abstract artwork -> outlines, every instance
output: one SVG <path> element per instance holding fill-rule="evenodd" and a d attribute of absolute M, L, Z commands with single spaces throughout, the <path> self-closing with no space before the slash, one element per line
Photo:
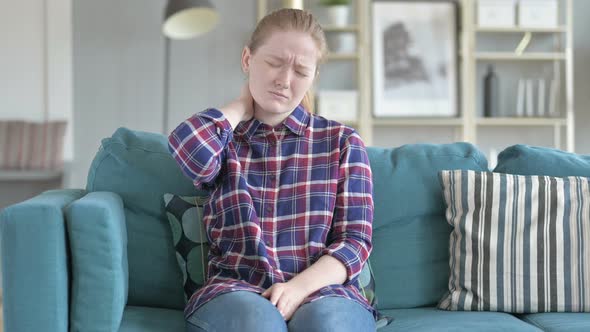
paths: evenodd
<path fill-rule="evenodd" d="M 373 2 L 372 38 L 373 68 L 373 114 L 378 117 L 435 117 L 439 116 L 450 117 L 458 115 L 457 78 L 457 9 L 455 4 L 450 2 L 407 1 Z"/>

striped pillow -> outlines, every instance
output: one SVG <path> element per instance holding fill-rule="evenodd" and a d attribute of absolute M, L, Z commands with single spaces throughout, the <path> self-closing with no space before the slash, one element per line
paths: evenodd
<path fill-rule="evenodd" d="M 438 308 L 447 310 L 496 311 L 515 313 L 558 312 L 590 312 L 590 178 L 572 177 L 523 176 L 498 173 L 455 170 L 439 172 L 447 207 L 446 216 L 453 229 L 450 238 L 450 275 L 448 293 L 439 301 Z"/>

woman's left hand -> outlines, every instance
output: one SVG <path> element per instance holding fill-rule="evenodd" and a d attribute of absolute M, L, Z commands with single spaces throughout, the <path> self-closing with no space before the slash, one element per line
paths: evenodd
<path fill-rule="evenodd" d="M 286 321 L 290 320 L 295 311 L 296 311 L 307 296 L 306 291 L 301 287 L 291 281 L 286 283 L 277 283 L 272 285 L 272 286 L 262 293 L 262 296 L 269 299 L 273 305 L 275 305 Z"/>

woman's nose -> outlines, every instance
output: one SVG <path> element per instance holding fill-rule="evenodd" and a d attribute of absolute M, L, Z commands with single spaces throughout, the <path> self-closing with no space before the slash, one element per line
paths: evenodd
<path fill-rule="evenodd" d="M 289 87 L 290 81 L 290 77 L 291 75 L 289 70 L 282 70 L 278 75 L 275 80 L 275 83 L 278 87 L 279 85 L 284 89 L 290 88 Z"/>

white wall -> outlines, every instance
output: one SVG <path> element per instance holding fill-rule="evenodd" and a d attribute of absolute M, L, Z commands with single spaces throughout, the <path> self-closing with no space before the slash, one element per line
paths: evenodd
<path fill-rule="evenodd" d="M 162 131 L 164 76 L 164 39 L 161 29 L 165 1 L 125 0 L 76 0 L 73 5 L 74 19 L 74 119 L 76 124 L 75 143 L 75 159 L 72 171 L 72 187 L 85 187 L 88 169 L 102 138 L 109 137 L 119 127 L 124 126 L 136 130 L 158 132 Z M 183 41 L 172 41 L 170 51 L 169 130 L 191 115 L 207 107 L 219 105 L 238 93 L 243 80 L 239 65 L 242 45 L 256 21 L 256 0 L 216 0 L 215 5 L 220 17 L 218 25 L 210 32 L 195 39 Z"/>
<path fill-rule="evenodd" d="M 587 14 L 590 13 L 590 1 L 586 0 L 574 0 L 574 83 L 575 87 L 574 92 L 574 102 L 576 122 L 576 133 L 575 144 L 577 153 L 590 154 L 590 88 L 590 36 L 587 34 L 590 29 L 590 21 Z"/>
<path fill-rule="evenodd" d="M 52 0 L 22 1 L 0 0 L 0 120 L 19 119 L 34 121 L 43 121 L 46 110 L 50 120 L 64 120 L 69 121 L 64 150 L 64 159 L 70 162 L 73 158 L 72 125 L 72 85 L 71 0 Z"/>

